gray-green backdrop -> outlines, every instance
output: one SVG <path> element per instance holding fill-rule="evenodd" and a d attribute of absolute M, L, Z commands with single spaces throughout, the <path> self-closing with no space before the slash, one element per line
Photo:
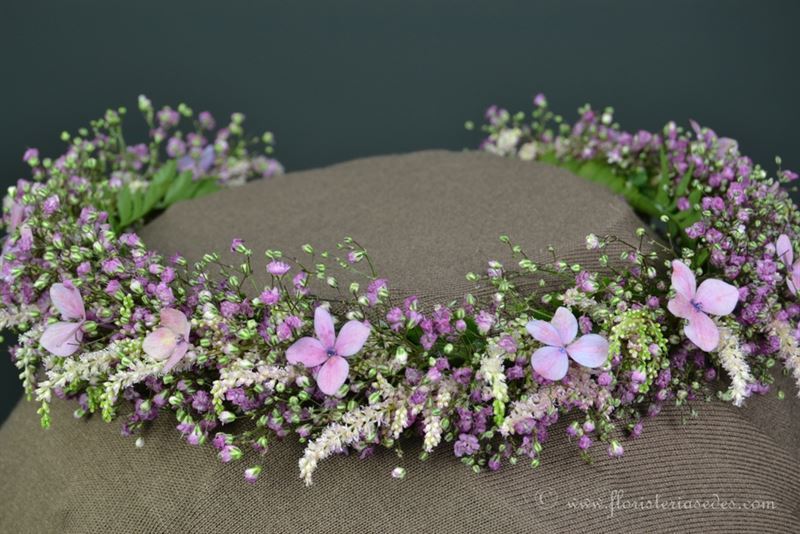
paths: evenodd
<path fill-rule="evenodd" d="M 291 170 L 324 165 L 361 156 L 434 147 L 456 149 L 475 145 L 477 137 L 461 128 L 466 119 L 480 119 L 484 107 L 495 102 L 515 110 L 528 108 L 532 94 L 544 90 L 553 106 L 569 116 L 580 104 L 613 105 L 625 127 L 657 129 L 670 118 L 685 123 L 690 117 L 740 141 L 745 153 L 772 169 L 774 156 L 780 153 L 786 167 L 799 169 L 800 77 L 798 70 L 800 3 L 793 1 L 678 0 L 657 2 L 638 0 L 529 1 L 334 1 L 215 1 L 4 0 L 0 8 L 0 175 L 4 187 L 26 174 L 20 157 L 27 146 L 52 155 L 61 149 L 58 133 L 79 128 L 111 106 L 135 108 L 137 95 L 145 93 L 158 104 L 186 102 L 196 110 L 210 109 L 220 117 L 234 111 L 246 112 L 251 130 L 271 129 L 277 134 L 279 159 Z M 20 395 L 15 369 L 6 355 L 0 358 L 0 422 Z M 130 120 L 134 132 L 143 133 L 142 123 Z"/>

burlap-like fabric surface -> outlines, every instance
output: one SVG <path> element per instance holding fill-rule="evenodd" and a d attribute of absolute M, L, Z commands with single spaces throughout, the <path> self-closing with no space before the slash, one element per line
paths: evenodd
<path fill-rule="evenodd" d="M 367 461 L 341 456 L 322 463 L 309 489 L 298 478 L 297 462 L 302 448 L 289 440 L 270 449 L 261 479 L 254 487 L 243 482 L 242 468 L 250 463 L 222 465 L 210 447 L 193 447 L 180 440 L 170 417 L 163 417 L 147 432 L 143 449 L 119 435 L 119 425 L 71 418 L 72 405 L 54 403 L 52 429 L 40 430 L 34 404 L 21 402 L 0 431 L 0 532 L 238 532 L 429 532 L 438 534 L 472 532 L 685 532 L 800 532 L 800 425 L 797 418 L 800 407 L 792 383 L 779 379 L 788 396 L 783 402 L 772 396 L 751 399 L 743 410 L 718 402 L 697 405 L 701 417 L 684 424 L 685 411 L 670 409 L 647 424 L 641 438 L 624 442 L 625 457 L 611 461 L 598 449 L 593 464 L 584 463 L 566 438 L 563 423 L 552 431 L 540 468 L 522 465 L 476 476 L 444 449 L 424 463 L 418 461 L 416 444 L 409 442 L 403 459 L 383 450 Z M 639 223 L 623 202 L 597 187 L 556 168 L 479 154 L 434 151 L 361 160 L 257 183 L 171 208 L 142 232 L 145 242 L 167 254 L 178 251 L 193 259 L 210 250 L 227 250 L 232 237 L 242 237 L 254 251 L 274 247 L 291 253 L 306 242 L 329 248 L 348 234 L 368 248 L 397 294 L 417 293 L 428 303 L 457 297 L 469 288 L 463 273 L 484 268 L 485 260 L 507 258 L 497 235 L 506 232 L 536 255 L 546 254 L 550 243 L 567 259 L 588 259 L 582 243 L 586 233 L 630 235 Z M 394 466 L 405 466 L 409 473 L 403 481 L 388 477 Z"/>

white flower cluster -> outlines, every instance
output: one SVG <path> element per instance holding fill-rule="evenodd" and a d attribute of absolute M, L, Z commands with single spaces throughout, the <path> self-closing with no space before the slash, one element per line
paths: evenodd
<path fill-rule="evenodd" d="M 64 358 L 61 365 L 50 368 L 46 373 L 47 379 L 39 383 L 36 392 L 36 399 L 40 402 L 50 402 L 53 389 L 64 388 L 70 384 L 84 382 L 95 385 L 101 377 L 108 375 L 111 371 L 111 364 L 119 359 L 120 349 L 115 342 L 107 347 L 96 351 L 85 352 L 74 358 Z"/>
<path fill-rule="evenodd" d="M 18 337 L 18 347 L 16 351 L 14 364 L 19 369 L 24 391 L 28 397 L 33 394 L 37 384 L 37 370 L 42 355 L 42 351 L 36 347 L 44 329 L 42 325 L 37 325 Z"/>
<path fill-rule="evenodd" d="M 241 360 L 235 360 L 231 365 L 220 368 L 220 377 L 213 383 L 211 391 L 213 403 L 218 413 L 222 411 L 226 392 L 233 388 L 250 386 L 258 384 L 269 389 L 274 389 L 277 384 L 288 384 L 297 378 L 297 371 L 295 366 L 285 366 L 269 365 L 263 362 L 252 362 L 246 355 Z"/>
<path fill-rule="evenodd" d="M 363 406 L 344 414 L 340 422 L 332 423 L 326 427 L 318 437 L 307 445 L 303 456 L 299 461 L 300 475 L 307 486 L 312 484 L 312 476 L 317 467 L 319 462 L 334 454 L 342 452 L 345 448 L 358 442 L 362 436 L 374 434 L 378 428 L 387 424 L 387 413 L 390 402 L 385 400 L 376 404 Z"/>
<path fill-rule="evenodd" d="M 496 339 L 490 339 L 487 344 L 486 352 L 481 360 L 481 364 L 478 374 L 487 385 L 486 389 L 492 398 L 504 402 L 508 402 L 508 395 L 505 371 L 504 370 L 504 361 L 506 357 L 506 353 L 504 349 L 498 345 Z"/>
<path fill-rule="evenodd" d="M 718 350 L 718 357 L 721 364 L 731 379 L 731 383 L 728 394 L 731 395 L 732 401 L 735 406 L 741 406 L 745 399 L 750 396 L 749 385 L 754 381 L 750 369 L 740 345 L 739 340 L 735 333 L 729 327 L 719 326 L 720 339 Z"/>
<path fill-rule="evenodd" d="M 501 427 L 499 428 L 500 432 L 504 437 L 515 433 L 515 426 L 520 423 L 530 419 L 540 419 L 554 408 L 549 395 L 544 392 L 538 392 L 533 394 L 522 400 L 513 402 L 510 413 L 506 416 Z"/>
<path fill-rule="evenodd" d="M 28 321 L 37 313 L 39 312 L 39 308 L 34 305 L 29 305 L 13 306 L 3 305 L 2 309 L 0 309 L 0 330 L 10 329 Z"/>
<path fill-rule="evenodd" d="M 780 355 L 784 360 L 785 366 L 791 373 L 796 382 L 798 391 L 797 395 L 800 397 L 800 347 L 796 338 L 787 322 L 775 320 L 771 324 L 769 328 L 770 333 L 778 338 L 780 342 Z"/>
<path fill-rule="evenodd" d="M 512 155 L 516 154 L 516 148 L 522 133 L 519 128 L 512 128 L 508 129 L 504 129 L 493 139 L 494 143 L 486 146 L 487 150 L 500 156 Z"/>
<path fill-rule="evenodd" d="M 432 406 L 426 407 L 424 418 L 424 430 L 423 451 L 430 453 L 441 442 L 442 434 L 442 421 L 444 412 L 449 408 L 453 394 L 457 388 L 457 384 L 452 379 L 446 379 L 440 383 L 435 400 Z"/>
<path fill-rule="evenodd" d="M 158 361 L 150 362 L 136 360 L 130 362 L 129 366 L 123 370 L 117 371 L 106 380 L 104 384 L 104 390 L 101 397 L 101 408 L 103 419 L 107 421 L 113 419 L 115 412 L 115 407 L 119 394 L 127 388 L 139 383 L 144 382 L 147 377 L 159 374 L 162 370 L 163 366 L 163 362 Z"/>

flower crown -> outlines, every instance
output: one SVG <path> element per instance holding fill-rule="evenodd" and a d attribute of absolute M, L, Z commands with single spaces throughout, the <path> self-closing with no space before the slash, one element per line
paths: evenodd
<path fill-rule="evenodd" d="M 688 132 L 669 122 L 660 133 L 621 131 L 608 108 L 601 113 L 584 106 L 575 125 L 565 124 L 538 94 L 531 116 L 489 107 L 482 151 L 561 166 L 623 195 L 637 212 L 650 219 L 663 240 L 651 239 L 643 227 L 631 236 L 587 236 L 586 244 L 601 260 L 599 272 L 559 260 L 535 263 L 505 235 L 514 267 L 490 260 L 485 273 L 466 275 L 476 288 L 493 290 L 486 303 L 468 294 L 456 302 L 423 309 L 415 297 L 391 300 L 388 280 L 378 277 L 366 248 L 348 237 L 332 253 L 304 245 L 300 259 L 266 250 L 266 268 L 272 282 L 252 296 L 244 286 L 254 271 L 252 251 L 238 238 L 230 243 L 241 262 L 228 266 L 213 252 L 192 265 L 180 256 L 166 258 L 145 247 L 134 229 L 171 204 L 283 171 L 273 158 L 273 136 L 245 137 L 241 113 L 217 131 L 212 115 L 182 106 L 157 110 L 142 96 L 138 104 L 151 131 L 148 144 L 126 145 L 122 132 L 123 109 L 112 111 L 74 136 L 62 133 L 68 151 L 57 159 L 40 158 L 35 148 L 24 153 L 33 175 L 9 189 L 2 216 L 6 229 L 0 272 L 0 325 L 19 334 L 11 353 L 28 397 L 37 399 L 43 426 L 48 427 L 53 396 L 77 401 L 77 417 L 96 413 L 111 422 L 127 404 L 123 433 L 133 435 L 158 416 L 170 413 L 188 444 L 212 443 L 223 461 L 266 454 L 272 441 L 292 435 L 306 445 L 299 472 L 308 485 L 320 460 L 348 450 L 367 458 L 379 445 L 401 452 L 402 437 L 422 437 L 421 459 L 444 447 L 477 472 L 524 460 L 537 467 L 552 424 L 562 417 L 571 421 L 566 430 L 586 460 L 594 443 L 602 443 L 613 457 L 623 455 L 622 436 L 640 436 L 645 422 L 669 402 L 694 413 L 689 401 L 717 396 L 738 406 L 750 395 L 769 391 L 776 361 L 800 384 L 797 290 L 800 286 L 800 260 L 793 262 L 800 217 L 783 185 L 798 177 L 780 168 L 775 180 L 738 152 L 737 143 L 693 122 Z M 559 279 L 560 290 L 520 289 L 519 277 Z M 358 279 L 341 289 L 330 267 L 341 267 Z M 606 246 L 623 244 L 622 265 L 608 261 Z M 314 288 L 339 287 L 340 298 L 325 301 Z M 262 469 L 256 462 L 244 469 L 245 480 L 255 482 Z M 398 466 L 391 475 L 402 479 L 406 471 Z M 179 129 L 180 123 L 194 123 L 189 133 Z"/>

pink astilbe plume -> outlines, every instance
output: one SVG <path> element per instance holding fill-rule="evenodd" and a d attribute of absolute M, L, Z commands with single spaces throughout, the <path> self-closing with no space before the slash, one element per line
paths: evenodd
<path fill-rule="evenodd" d="M 697 287 L 695 275 L 686 264 L 676 259 L 672 263 L 673 270 L 672 277 L 672 287 L 675 291 L 675 297 L 668 302 L 668 309 L 674 315 L 688 321 L 684 329 L 685 336 L 702 350 L 708 352 L 715 350 L 719 343 L 719 329 L 709 315 L 724 316 L 732 313 L 738 303 L 739 293 L 736 287 L 717 279 L 706 279 Z"/>
<path fill-rule="evenodd" d="M 333 395 L 345 382 L 349 373 L 349 365 L 346 359 L 354 355 L 361 350 L 370 334 L 370 328 L 362 322 L 353 320 L 344 324 L 337 338 L 332 318 L 328 310 L 322 307 L 316 307 L 314 321 L 316 337 L 304 337 L 296 341 L 286 352 L 287 360 L 293 364 L 301 363 L 308 368 L 320 366 L 316 376 L 317 384 L 320 390 L 327 395 Z"/>

